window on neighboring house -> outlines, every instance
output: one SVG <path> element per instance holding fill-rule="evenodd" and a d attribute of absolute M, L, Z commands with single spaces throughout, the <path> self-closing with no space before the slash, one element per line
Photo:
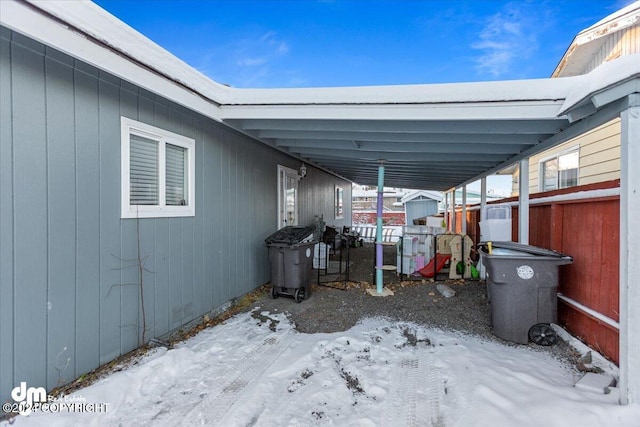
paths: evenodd
<path fill-rule="evenodd" d="M 540 191 L 548 191 L 557 189 L 566 188 L 578 185 L 579 155 L 579 150 L 576 148 L 569 151 L 561 153 L 553 157 L 541 161 L 540 168 Z"/>
<path fill-rule="evenodd" d="M 152 126 L 123 117 L 121 121 L 122 143 L 122 218 L 174 217 L 195 215 L 194 180 L 195 140 Z"/>

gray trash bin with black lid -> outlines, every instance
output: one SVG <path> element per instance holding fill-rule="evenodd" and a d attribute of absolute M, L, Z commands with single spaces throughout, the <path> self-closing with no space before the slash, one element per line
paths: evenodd
<path fill-rule="evenodd" d="M 268 249 L 271 272 L 271 298 L 276 298 L 280 295 L 292 296 L 298 303 L 309 297 L 311 293 L 310 286 L 312 273 L 313 247 L 317 242 L 313 240 L 313 234 L 316 229 L 315 226 L 286 226 L 265 239 Z"/>
<path fill-rule="evenodd" d="M 480 243 L 480 253 L 487 272 L 487 285 L 493 333 L 500 338 L 517 343 L 526 344 L 530 341 L 542 345 L 553 345 L 558 338 L 549 323 L 557 323 L 557 293 L 559 273 L 559 266 L 574 262 L 572 257 L 551 250 L 513 242 L 491 242 L 493 250 L 489 251 L 488 243 Z"/>

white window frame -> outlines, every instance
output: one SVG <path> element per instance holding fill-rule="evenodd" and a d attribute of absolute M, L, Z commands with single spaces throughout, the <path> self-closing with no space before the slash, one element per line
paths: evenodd
<path fill-rule="evenodd" d="M 195 215 L 195 140 L 190 138 L 122 116 L 121 121 L 121 218 L 187 217 Z M 159 183 L 159 205 L 130 205 L 130 137 L 132 133 L 140 136 L 158 141 L 159 147 L 158 159 Z M 166 206 L 166 164 L 165 153 L 167 144 L 178 146 L 186 149 L 187 169 L 186 177 L 187 183 L 187 204 L 183 206 Z"/>
<path fill-rule="evenodd" d="M 334 219 L 344 219 L 344 187 L 336 185 L 334 187 Z"/>
<path fill-rule="evenodd" d="M 577 145 L 561 151 L 549 156 L 540 159 L 538 165 L 538 190 L 541 192 L 545 191 L 544 188 L 544 164 L 551 160 L 558 159 L 558 169 L 559 167 L 559 157 L 576 152 L 578 153 L 578 173 L 576 186 L 580 185 L 579 184 L 580 178 L 580 166 L 579 162 L 580 156 L 580 147 L 581 146 Z M 570 187 L 560 187 L 558 179 L 559 175 L 559 168 L 557 171 L 558 173 L 556 177 L 556 188 L 553 190 L 546 190 L 549 191 L 553 191 L 564 188 L 572 188 Z"/>

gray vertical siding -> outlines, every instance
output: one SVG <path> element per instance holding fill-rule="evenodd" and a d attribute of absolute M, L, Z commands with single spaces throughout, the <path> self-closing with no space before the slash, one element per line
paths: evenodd
<path fill-rule="evenodd" d="M 0 225 L 0 402 L 9 399 L 10 390 L 21 381 L 50 389 L 63 384 L 137 347 L 142 337 L 142 315 L 137 258 L 144 258 L 143 290 L 147 339 L 162 336 L 270 280 L 265 238 L 277 227 L 277 165 L 298 169 L 300 162 L 204 117 L 49 48 L 2 28 L 0 43 Z M 196 215 L 184 218 L 120 219 L 121 166 L 120 161 L 120 120 L 121 115 L 195 139 Z M 300 183 L 300 223 L 310 223 L 316 215 L 323 215 L 326 223 L 339 226 L 351 223 L 351 184 L 311 167 L 307 176 Z M 337 183 L 345 189 L 345 217 L 336 221 L 333 217 L 333 188 Z"/>
<path fill-rule="evenodd" d="M 14 316 L 13 304 L 14 298 L 14 286 L 13 247 L 14 241 L 13 230 L 14 226 L 13 221 L 13 145 L 11 144 L 13 131 L 12 122 L 12 108 L 11 87 L 10 44 L 8 38 L 11 34 L 0 26 L 0 155 L 0 391 L 0 401 L 4 402 L 5 393 L 14 386 L 13 357 L 13 338 Z"/>
<path fill-rule="evenodd" d="M 117 80 L 109 81 L 109 76 L 100 75 L 100 79 L 98 83 L 98 133 L 97 137 L 100 149 L 100 161 L 103 166 L 99 169 L 100 175 L 100 186 L 98 190 L 100 205 L 100 256 L 101 264 L 99 281 L 100 293 L 100 304 L 98 308 L 100 315 L 100 364 L 105 363 L 121 354 L 120 338 L 121 288 L 117 285 L 120 281 L 119 261 L 121 257 L 120 248 L 120 202 L 115 202 L 120 196 L 120 153 L 112 147 L 114 141 L 118 141 L 120 137 L 119 118 L 111 112 L 119 110 L 119 89 L 115 84 Z"/>
<path fill-rule="evenodd" d="M 335 226 L 341 228 L 346 225 L 351 225 L 352 217 L 352 208 L 351 204 L 352 194 L 352 188 L 350 183 L 344 182 L 313 167 L 308 167 L 307 176 L 300 180 L 299 184 L 300 196 L 299 223 L 304 224 L 309 224 L 313 221 L 315 216 L 322 216 L 327 225 Z M 335 219 L 334 208 L 334 189 L 337 184 L 344 189 L 343 200 L 343 209 L 344 213 L 342 219 Z M 301 163 L 295 161 L 287 165 L 294 169 L 298 169 Z"/>
<path fill-rule="evenodd" d="M 12 67 L 11 74 L 13 173 L 12 197 L 13 201 L 13 304 L 14 308 L 13 321 L 19 328 L 13 333 L 14 378 L 31 383 L 41 382 L 46 376 L 48 365 L 46 346 L 47 334 L 56 332 L 47 322 L 49 311 L 48 304 L 48 225 L 47 134 L 45 115 L 46 88 L 44 74 L 44 46 L 21 39 L 23 46 L 12 46 L 10 53 Z M 21 64 L 19 68 L 12 66 L 16 63 Z M 2 390 L 6 395 L 9 390 Z"/>
<path fill-rule="evenodd" d="M 47 163 L 61 165 L 62 167 L 48 169 L 48 194 L 57 194 L 57 199 L 48 199 L 48 226 L 49 230 L 48 249 L 48 280 L 49 323 L 56 325 L 74 325 L 76 299 L 67 297 L 75 294 L 76 278 L 76 257 L 70 258 L 66 254 L 76 254 L 76 153 L 76 145 L 74 129 L 75 106 L 74 99 L 65 94 L 74 92 L 74 75 L 69 58 L 48 57 L 45 62 L 47 87 L 58 85 L 58 90 L 49 92 L 46 102 L 49 149 Z M 47 360 L 54 363 L 53 369 L 48 369 L 48 383 L 67 382 L 73 380 L 73 370 L 64 368 L 74 360 L 76 350 L 74 333 L 75 328 L 69 327 L 47 336 Z"/>

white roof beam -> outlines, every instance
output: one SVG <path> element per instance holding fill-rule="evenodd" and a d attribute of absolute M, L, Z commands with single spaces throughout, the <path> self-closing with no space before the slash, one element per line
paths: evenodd
<path fill-rule="evenodd" d="M 256 137 L 261 138 L 269 138 L 287 140 L 301 140 L 305 139 L 318 140 L 334 140 L 354 142 L 368 141 L 377 142 L 422 142 L 443 144 L 448 143 L 480 143 L 503 144 L 534 144 L 548 138 L 551 134 L 522 134 L 518 135 L 506 134 L 493 135 L 482 133 L 475 134 L 469 133 L 412 133 L 390 132 L 343 132 L 321 131 L 294 131 L 269 130 L 257 132 Z"/>
<path fill-rule="evenodd" d="M 596 108 L 600 108 L 614 101 L 622 98 L 631 93 L 640 93 L 640 79 L 633 79 L 612 88 L 596 94 L 591 98 L 591 101 Z"/>
<path fill-rule="evenodd" d="M 535 134 L 554 134 L 569 126 L 568 120 L 554 116 L 536 120 L 495 120 L 477 120 L 467 119 L 459 121 L 452 120 L 430 121 L 425 116 L 413 121 L 401 120 L 388 120 L 388 118 L 382 118 L 375 120 L 358 120 L 351 118 L 347 120 L 343 118 L 332 120 L 317 120 L 313 118 L 303 119 L 266 119 L 226 120 L 230 125 L 247 130 L 333 131 L 353 131 L 374 133 L 385 132 L 416 133 L 488 134 L 493 135 L 505 134 L 514 135 Z"/>
<path fill-rule="evenodd" d="M 412 168 L 408 168 L 396 166 L 388 169 L 391 171 L 397 171 L 409 175 L 437 175 L 441 174 L 444 176 L 459 176 L 460 173 L 467 174 L 477 173 L 483 171 L 482 167 L 462 167 L 461 165 L 462 170 L 458 170 L 451 164 L 446 164 L 447 168 L 438 167 L 430 165 L 419 168 L 414 167 Z M 327 167 L 338 167 L 341 171 L 346 172 L 369 171 L 374 172 L 375 170 L 369 166 L 353 165 L 346 164 L 338 166 L 334 166 L 325 163 L 321 163 Z"/>
<path fill-rule="evenodd" d="M 315 148 L 293 147 L 289 150 L 302 157 L 307 157 L 312 159 L 316 156 L 332 157 L 337 158 L 344 158 L 365 159 L 374 161 L 382 159 L 387 160 L 416 160 L 447 161 L 483 160 L 496 162 L 505 161 L 509 157 L 508 155 L 486 154 L 452 153 L 406 153 L 356 150 L 331 150 Z"/>
<path fill-rule="evenodd" d="M 379 142 L 359 141 L 356 150 L 361 151 L 398 152 L 429 153 L 451 153 L 452 151 L 464 153 L 491 154 L 506 154 L 513 155 L 534 144 L 522 145 L 502 145 L 471 143 L 463 144 L 439 144 L 435 143 Z M 312 148 L 338 150 L 355 150 L 353 141 L 294 140 L 293 140 L 276 140 L 276 146 L 289 147 L 291 152 L 295 152 L 302 149 Z"/>
<path fill-rule="evenodd" d="M 462 171 L 463 172 L 471 173 L 477 170 L 482 170 L 482 167 L 460 165 L 461 171 L 458 170 L 448 163 L 447 164 L 436 166 L 432 165 L 422 166 L 414 166 L 394 165 L 389 167 L 389 171 L 400 171 L 413 174 L 418 173 L 439 173 L 453 175 L 457 175 Z M 349 171 L 366 170 L 375 171 L 375 168 L 370 165 L 357 164 L 353 165 L 346 161 L 344 164 L 340 165 L 342 170 Z M 324 165 L 334 165 L 336 164 L 325 163 L 323 162 Z M 387 168 L 385 163 L 385 165 L 385 171 Z"/>
<path fill-rule="evenodd" d="M 460 174 L 472 173 L 476 171 L 480 173 L 495 164 L 493 161 L 482 161 L 472 160 L 463 162 L 457 161 L 451 161 L 447 162 L 439 161 L 427 161 L 423 160 L 418 163 L 408 162 L 400 162 L 394 161 L 385 163 L 385 168 L 390 168 L 394 167 L 409 170 L 420 171 L 429 168 L 433 170 L 441 170 L 443 171 L 452 170 Z M 359 163 L 352 159 L 330 158 L 332 159 L 322 158 L 313 158 L 314 162 L 328 167 L 341 168 L 349 166 L 356 166 L 362 168 L 373 168 L 375 164 L 370 161 L 366 163 Z"/>
<path fill-rule="evenodd" d="M 557 117 L 562 106 L 564 100 L 558 101 L 537 101 L 474 103 L 440 104 L 419 104 L 337 105 L 278 105 L 274 104 L 262 105 L 227 105 L 221 106 L 222 119 L 297 119 L 340 120 L 346 117 L 353 120 L 373 120 L 377 119 L 392 120 L 484 120 L 549 119 Z"/>

